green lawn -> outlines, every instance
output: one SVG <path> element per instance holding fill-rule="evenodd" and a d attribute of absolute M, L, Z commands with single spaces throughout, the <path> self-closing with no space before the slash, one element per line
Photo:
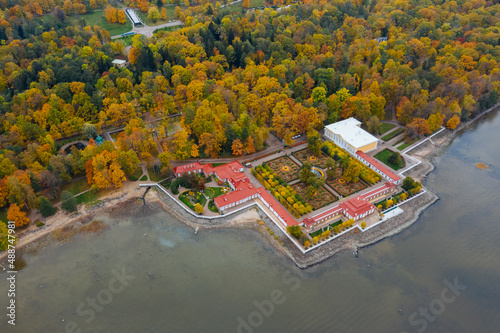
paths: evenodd
<path fill-rule="evenodd" d="M 74 195 L 75 195 L 91 188 L 90 187 L 86 178 L 85 178 L 66 184 L 64 184 L 61 189 L 61 192 L 66 190 L 70 192 Z"/>
<path fill-rule="evenodd" d="M 145 175 L 143 175 L 140 180 L 141 181 L 146 181 L 147 180 L 147 176 Z"/>
<path fill-rule="evenodd" d="M 393 138 L 399 135 L 405 131 L 405 128 L 400 128 L 396 130 L 381 138 L 384 141 L 388 141 Z"/>
<path fill-rule="evenodd" d="M 258 7 L 265 6 L 265 1 L 263 0 L 251 0 L 250 3 L 250 7 Z"/>
<path fill-rule="evenodd" d="M 81 203 L 90 204 L 94 204 L 98 203 L 99 195 L 97 191 L 92 190 L 75 197 L 76 199 L 77 204 L 83 204 Z"/>
<path fill-rule="evenodd" d="M 222 165 L 227 164 L 225 163 L 211 163 L 213 167 L 221 166 Z"/>
<path fill-rule="evenodd" d="M 400 139 L 395 142 L 392 146 L 396 146 L 400 144 L 404 141 L 404 137 Z"/>
<path fill-rule="evenodd" d="M 398 147 L 396 148 L 401 151 L 406 148 L 420 140 L 420 139 L 418 136 L 417 138 L 411 141 L 407 142 L 406 142 Z"/>
<path fill-rule="evenodd" d="M 139 178 L 143 173 L 142 167 L 138 166 L 133 174 L 130 175 L 129 178 L 130 181 L 137 181 Z"/>
<path fill-rule="evenodd" d="M 390 167 L 395 170 L 398 170 L 405 166 L 405 162 L 403 157 L 401 157 L 403 162 L 396 165 L 395 165 L 388 162 L 388 159 L 394 152 L 386 148 L 386 149 L 383 150 L 375 155 L 374 157 Z"/>
<path fill-rule="evenodd" d="M 209 187 L 204 190 L 205 195 L 212 199 L 224 194 L 223 189 L 222 187 Z"/>
<path fill-rule="evenodd" d="M 85 26 L 93 26 L 97 25 L 103 29 L 107 30 L 111 36 L 121 34 L 132 30 L 132 25 L 128 18 L 125 24 L 115 23 L 108 23 L 103 10 L 95 11 L 94 12 L 82 15 L 74 15 L 67 17 L 73 24 L 80 25 L 80 20 L 85 20 Z"/>
<path fill-rule="evenodd" d="M 168 179 L 164 181 L 159 184 L 162 185 L 165 189 L 169 189 L 172 182 L 170 179 Z"/>
<path fill-rule="evenodd" d="M 154 33 L 156 33 L 162 31 L 167 31 L 171 32 L 179 29 L 183 27 L 181 26 L 172 26 L 168 27 L 165 27 L 154 30 L 153 34 Z"/>
<path fill-rule="evenodd" d="M 397 126 L 395 124 L 387 123 L 381 123 L 380 126 L 380 134 L 383 134 L 387 132 Z"/>
<path fill-rule="evenodd" d="M 121 37 L 114 40 L 114 42 L 121 41 L 126 46 L 132 45 L 132 38 L 135 36 L 133 35 L 126 35 L 128 36 Z M 115 133 L 114 133 L 110 135 L 113 136 Z M 112 138 L 116 141 L 115 137 Z M 118 133 L 118 132 L 116 133 L 117 135 Z"/>
<path fill-rule="evenodd" d="M 180 194 L 178 198 L 187 206 L 194 211 L 194 206 L 191 202 L 189 198 L 189 194 L 188 193 L 192 190 L 187 190 Z M 204 208 L 205 205 L 207 200 L 203 194 L 198 195 L 193 190 L 194 194 L 195 201 L 196 203 L 200 203 Z"/>
<path fill-rule="evenodd" d="M 158 182 L 164 179 L 165 178 L 159 171 L 155 172 L 154 171 L 152 167 L 148 167 L 147 170 L 148 170 L 149 178 L 151 181 Z"/>

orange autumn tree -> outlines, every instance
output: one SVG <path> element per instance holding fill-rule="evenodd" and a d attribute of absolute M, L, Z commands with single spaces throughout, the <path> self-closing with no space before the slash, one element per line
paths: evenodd
<path fill-rule="evenodd" d="M 254 153 L 256 151 L 253 138 L 250 136 L 249 135 L 246 141 L 245 148 L 245 153 L 248 154 Z"/>
<path fill-rule="evenodd" d="M 26 212 L 22 211 L 16 203 L 12 204 L 11 204 L 7 213 L 7 219 L 10 221 L 14 221 L 15 226 L 17 227 L 21 227 L 28 224 L 31 220 L 27 217 L 26 216 Z"/>
<path fill-rule="evenodd" d="M 232 151 L 233 155 L 237 156 L 242 154 L 243 152 L 243 148 L 244 148 L 243 144 L 240 139 L 235 139 L 232 144 Z"/>
<path fill-rule="evenodd" d="M 88 182 L 95 188 L 100 189 L 113 185 L 117 188 L 122 186 L 122 182 L 126 180 L 125 174 L 118 162 L 119 155 L 117 151 L 112 151 L 104 150 L 97 154 L 86 162 L 86 174 Z"/>
<path fill-rule="evenodd" d="M 118 19 L 117 18 L 117 9 L 111 6 L 107 6 L 105 10 L 105 14 L 106 18 L 109 23 L 116 23 Z"/>
<path fill-rule="evenodd" d="M 447 124 L 446 124 L 449 129 L 454 130 L 460 123 L 460 118 L 455 114 L 448 120 Z"/>
<path fill-rule="evenodd" d="M 118 23 L 123 24 L 127 23 L 126 22 L 126 15 L 124 11 L 125 10 L 118 10 L 117 17 Z"/>

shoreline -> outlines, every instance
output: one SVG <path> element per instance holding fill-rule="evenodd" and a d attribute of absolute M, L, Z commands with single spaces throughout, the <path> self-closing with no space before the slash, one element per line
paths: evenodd
<path fill-rule="evenodd" d="M 422 212 L 438 200 L 438 196 L 427 188 L 427 193 L 414 200 L 401 205 L 404 213 L 394 217 L 376 227 L 366 231 L 357 233 L 353 230 L 333 241 L 328 242 L 316 249 L 307 253 L 302 253 L 261 209 L 255 204 L 232 215 L 226 216 L 211 220 L 200 219 L 187 213 L 172 199 L 156 190 L 148 192 L 146 198 L 148 203 L 159 203 L 163 209 L 182 222 L 192 227 L 196 233 L 200 229 L 233 227 L 250 229 L 263 233 L 264 237 L 272 244 L 276 251 L 291 259 L 297 267 L 304 269 L 319 263 L 343 251 L 350 250 L 356 253 L 361 248 L 366 247 L 399 233 L 416 222 Z M 23 232 L 16 246 L 16 251 L 43 237 L 72 224 L 78 224 L 83 225 L 92 221 L 94 215 L 106 213 L 112 213 L 133 201 L 140 200 L 145 189 L 140 187 L 138 182 L 127 182 L 121 188 L 112 190 L 109 194 L 102 198 L 102 202 L 89 208 L 82 206 L 77 211 L 69 216 L 60 210 L 53 216 L 47 218 L 45 227 Z M 461 124 L 453 131 L 446 130 L 412 150 L 410 155 L 422 161 L 420 165 L 408 171 L 404 176 L 410 176 L 422 182 L 433 169 L 432 159 L 446 149 L 457 136 L 461 135 L 485 116 L 499 110 L 500 103 L 497 104 L 467 122 Z M 8 251 L 3 251 L 0 255 L 0 261 L 5 260 Z M 260 219 L 264 224 L 257 223 Z M 269 231 L 274 231 L 272 236 Z"/>

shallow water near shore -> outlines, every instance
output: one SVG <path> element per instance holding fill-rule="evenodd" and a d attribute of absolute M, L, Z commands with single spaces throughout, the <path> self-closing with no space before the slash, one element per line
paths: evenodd
<path fill-rule="evenodd" d="M 188 332 L 339 332 L 348 333 L 381 332 L 421 332 L 486 333 L 497 332 L 500 325 L 500 160 L 500 116 L 496 113 L 485 116 L 472 128 L 455 139 L 453 143 L 433 161 L 436 168 L 428 177 L 425 185 L 440 196 L 440 200 L 426 210 L 415 224 L 397 235 L 360 250 L 358 259 L 345 252 L 309 269 L 299 270 L 258 232 L 242 229 L 210 229 L 197 232 L 158 208 L 145 218 L 98 216 L 110 227 L 100 233 L 75 235 L 69 242 L 61 243 L 49 239 L 18 253 L 25 265 L 17 275 L 17 316 L 15 329 L 6 323 L 7 289 L 7 274 L 0 272 L 0 332 Z M 487 171 L 476 168 L 477 162 L 488 164 Z"/>

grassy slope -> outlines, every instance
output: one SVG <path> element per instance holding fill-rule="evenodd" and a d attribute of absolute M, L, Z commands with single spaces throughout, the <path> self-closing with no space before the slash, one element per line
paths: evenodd
<path fill-rule="evenodd" d="M 71 15 L 67 19 L 75 25 L 79 25 L 80 20 L 84 18 L 86 26 L 92 26 L 97 25 L 102 28 L 108 31 L 112 35 L 116 35 L 124 33 L 132 30 L 132 25 L 128 18 L 126 24 L 112 23 L 108 23 L 105 16 L 104 11 L 100 10 L 93 11 L 94 12 L 82 15 Z"/>

